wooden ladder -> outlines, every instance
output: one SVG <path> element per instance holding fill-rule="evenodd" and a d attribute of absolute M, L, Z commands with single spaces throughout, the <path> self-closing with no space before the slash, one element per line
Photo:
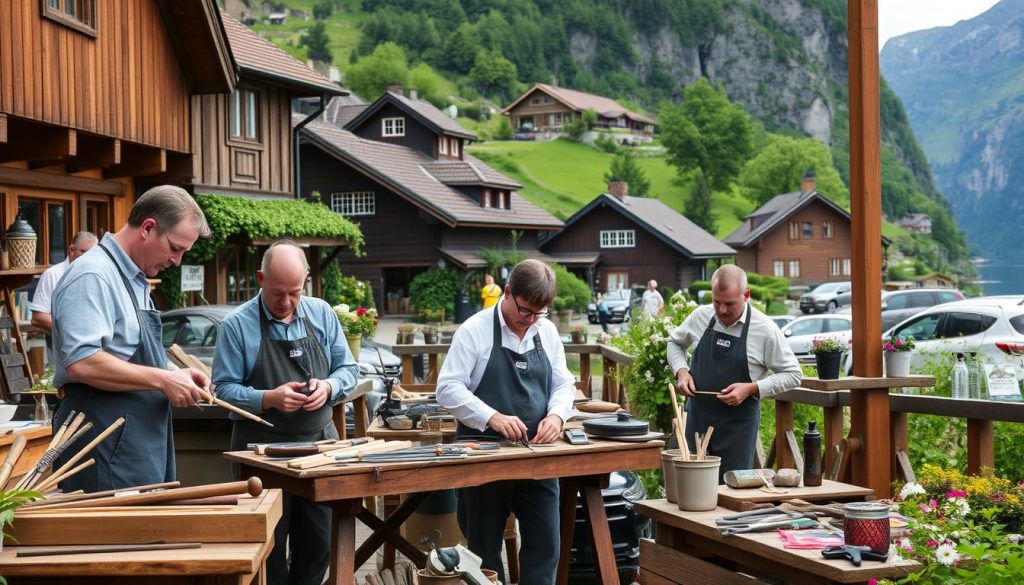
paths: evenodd
<path fill-rule="evenodd" d="M 0 286 L 0 333 L 0 378 L 2 382 L 0 389 L 3 400 L 9 403 L 13 403 L 17 401 L 16 395 L 29 389 L 33 383 L 32 374 L 24 342 L 16 316 L 13 290 L 6 286 Z"/>

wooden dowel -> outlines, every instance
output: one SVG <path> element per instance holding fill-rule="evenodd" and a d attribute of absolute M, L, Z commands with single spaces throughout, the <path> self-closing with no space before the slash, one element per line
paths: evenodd
<path fill-rule="evenodd" d="M 19 549 L 16 554 L 17 557 L 30 557 L 64 555 L 109 553 L 120 552 L 191 549 L 201 548 L 202 544 L 197 542 L 189 543 L 163 543 L 141 544 L 93 545 L 80 545 L 65 547 L 34 549 Z"/>
<path fill-rule="evenodd" d="M 53 510 L 65 508 L 131 506 L 146 505 L 175 500 L 202 498 L 227 495 L 236 495 L 246 493 L 252 496 L 259 496 L 262 492 L 262 481 L 257 477 L 251 477 L 246 481 L 242 481 L 172 489 L 140 494 L 121 496 L 114 496 L 90 500 L 86 502 L 64 502 L 48 506 L 45 510 Z"/>
<path fill-rule="evenodd" d="M 27 444 L 27 438 L 23 435 L 19 435 L 15 439 L 0 469 L 0 490 L 3 490 L 13 471 Z"/>
<path fill-rule="evenodd" d="M 258 416 L 215 397 L 215 396 L 197 386 L 198 392 L 205 400 L 241 416 L 272 428 L 274 425 Z"/>
<path fill-rule="evenodd" d="M 75 443 L 90 430 L 92 429 L 92 422 L 86 422 L 58 446 L 44 454 L 41 458 L 35 469 L 29 475 L 29 479 L 25 484 L 24 489 L 31 489 L 42 476 L 46 469 L 55 462 L 57 458 L 68 448 Z"/>
<path fill-rule="evenodd" d="M 55 447 L 59 447 L 65 443 L 71 441 L 71 439 L 86 423 L 86 416 L 84 412 L 79 412 L 74 418 L 61 435 L 56 439 Z"/>
<path fill-rule="evenodd" d="M 106 429 L 96 437 L 88 444 L 72 457 L 60 468 L 55 471 L 53 475 L 59 475 L 64 473 L 71 468 L 81 459 L 99 444 L 124 424 L 126 418 L 122 417 L 116 420 Z M 70 440 L 65 444 L 71 444 Z M 86 423 L 88 426 L 92 423 Z"/>
<path fill-rule="evenodd" d="M 674 384 L 670 383 L 668 384 L 673 410 L 674 419 L 678 422 L 675 431 L 679 449 L 684 460 L 690 460 L 688 445 L 685 438 L 685 419 L 681 416 Z"/>
<path fill-rule="evenodd" d="M 62 437 L 66 432 L 73 419 L 78 415 L 73 409 L 65 419 L 56 432 L 52 434 L 51 440 L 47 447 L 47 451 L 59 443 Z"/>
<path fill-rule="evenodd" d="M 138 493 L 161 489 L 176 488 L 181 486 L 179 481 L 167 482 L 128 487 L 103 491 L 99 492 L 87 493 L 76 492 L 69 494 L 59 494 L 51 496 L 46 499 L 22 505 L 19 509 L 45 507 L 58 503 L 95 499 L 122 493 L 138 492 Z"/>
<path fill-rule="evenodd" d="M 44 493 L 56 487 L 58 483 L 95 464 L 95 459 L 91 458 L 60 475 L 54 474 L 39 484 L 35 489 L 40 492 Z"/>
<path fill-rule="evenodd" d="M 711 437 L 714 431 L 714 426 L 709 426 L 707 431 L 705 434 L 702 445 L 702 452 L 705 458 L 707 457 L 707 452 L 710 440 Z"/>

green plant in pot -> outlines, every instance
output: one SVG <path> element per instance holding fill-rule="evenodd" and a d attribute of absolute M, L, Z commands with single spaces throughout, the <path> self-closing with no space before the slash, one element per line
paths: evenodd
<path fill-rule="evenodd" d="M 439 339 L 438 328 L 432 325 L 427 325 L 422 328 L 422 332 L 424 336 L 424 342 L 427 344 L 434 344 L 438 343 Z"/>
<path fill-rule="evenodd" d="M 572 343 L 587 343 L 587 331 L 585 326 L 577 324 L 571 326 L 570 331 Z"/>
<path fill-rule="evenodd" d="M 840 364 L 842 353 L 847 349 L 847 344 L 842 339 L 832 336 L 826 336 L 822 337 L 816 337 L 812 339 L 810 350 L 815 356 L 817 365 L 818 375 L 819 379 L 837 379 L 839 375 Z"/>
<path fill-rule="evenodd" d="M 416 325 L 407 323 L 398 326 L 397 343 L 402 344 L 412 344 L 414 341 L 416 330 Z"/>

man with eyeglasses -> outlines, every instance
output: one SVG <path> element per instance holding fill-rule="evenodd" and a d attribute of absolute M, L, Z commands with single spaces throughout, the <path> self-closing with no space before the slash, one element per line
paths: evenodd
<path fill-rule="evenodd" d="M 54 384 L 62 388 L 63 398 L 53 420 L 54 432 L 72 412 L 82 412 L 93 426 L 75 445 L 71 445 L 54 465 L 59 466 L 119 418 L 125 418 L 123 425 L 89 454 L 97 463 L 60 484 L 65 493 L 77 490 L 93 492 L 175 480 L 174 446 L 171 431 L 171 406 L 190 407 L 201 399 L 198 389 L 210 390 L 209 377 L 195 369 L 167 370 L 167 356 L 163 346 L 161 318 L 150 297 L 149 279 L 168 267 L 180 265 L 182 256 L 198 238 L 211 235 L 204 215 L 190 194 L 177 186 L 163 185 L 148 190 L 133 205 L 126 224 L 116 233 L 107 233 L 95 249 L 74 261 L 58 283 L 51 302 L 53 345 L 56 358 Z"/>
<path fill-rule="evenodd" d="M 437 381 L 437 401 L 459 420 L 456 437 L 542 444 L 555 442 L 571 413 L 576 379 L 567 368 L 563 346 L 555 325 L 545 318 L 555 295 L 555 273 L 538 260 L 525 260 L 514 267 L 505 286 L 503 299 L 493 308 L 482 310 L 463 323 L 456 332 Z M 557 479 L 501 481 L 459 490 L 458 522 L 471 550 L 482 558 L 483 567 L 497 571 L 500 582 L 505 582 L 501 553 L 505 523 L 510 511 L 517 517 L 522 538 L 520 552 L 521 582 L 533 585 L 554 585 L 559 554 L 559 491 Z"/>

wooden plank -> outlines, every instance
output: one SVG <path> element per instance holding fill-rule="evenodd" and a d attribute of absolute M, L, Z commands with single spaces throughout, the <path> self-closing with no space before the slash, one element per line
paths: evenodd
<path fill-rule="evenodd" d="M 852 390 L 882 388 L 917 387 L 932 387 L 935 383 L 934 376 L 912 375 L 907 377 L 857 376 L 842 377 L 835 380 L 823 380 L 813 377 L 806 377 L 802 379 L 801 386 L 812 390 L 827 391 Z"/>
<path fill-rule="evenodd" d="M 750 577 L 733 572 L 680 551 L 659 544 L 649 539 L 640 539 L 640 554 L 641 564 L 640 571 L 642 584 L 646 575 L 655 574 L 666 583 L 693 585 L 751 585 L 756 582 Z M 650 581 L 656 584 L 660 581 Z"/>
<path fill-rule="evenodd" d="M 795 465 L 795 454 L 787 443 L 786 436 L 786 431 L 792 431 L 793 427 L 793 404 L 785 402 L 775 404 L 776 411 L 775 415 L 776 423 L 776 429 L 774 441 L 775 455 L 779 468 L 793 468 Z"/>
<path fill-rule="evenodd" d="M 724 508 L 740 511 L 751 509 L 757 504 L 797 498 L 809 501 L 841 500 L 854 501 L 860 501 L 872 499 L 875 492 L 871 489 L 824 479 L 822 485 L 817 487 L 805 487 L 783 488 L 787 491 L 783 494 L 772 494 L 756 488 L 744 489 L 738 489 L 723 485 L 719 486 L 718 505 Z"/>
<path fill-rule="evenodd" d="M 123 183 L 80 177 L 37 172 L 21 169 L 5 167 L 0 167 L 0 184 L 8 184 L 40 189 L 74 191 L 106 195 L 123 196 L 126 190 Z"/>
<path fill-rule="evenodd" d="M 823 428 L 823 448 L 825 451 L 825 457 L 823 465 L 823 470 L 831 469 L 835 458 L 835 447 L 839 444 L 842 439 L 844 430 L 844 415 L 842 406 L 836 406 L 823 408 L 824 421 Z"/>
<path fill-rule="evenodd" d="M 794 431 L 790 429 L 785 431 L 786 441 L 788 449 L 792 455 L 793 462 L 793 466 L 802 476 L 804 468 L 804 461 Z"/>
<path fill-rule="evenodd" d="M 967 470 L 969 475 L 981 475 L 985 468 L 994 469 L 994 423 L 989 420 L 967 419 L 967 441 L 968 461 Z"/>
<path fill-rule="evenodd" d="M 13 26 L 14 21 L 12 13 L 14 3 L 0 3 L 0 111 L 11 111 L 13 107 L 14 92 L 13 71 L 13 52 L 12 39 L 14 35 Z"/>
<path fill-rule="evenodd" d="M 890 415 L 890 436 L 894 452 L 894 456 L 892 462 L 893 468 L 891 473 L 893 478 L 900 477 L 900 461 L 897 455 L 901 452 L 906 453 L 908 449 L 908 418 L 906 413 L 900 413 L 892 412 Z"/>
<path fill-rule="evenodd" d="M 6 114 L 0 113 L 0 144 L 6 143 L 8 140 L 8 120 Z M 1 63 L 0 67 L 2 67 Z"/>
<path fill-rule="evenodd" d="M 11 131 L 10 142 L 0 147 L 0 162 L 26 161 L 72 157 L 77 153 L 77 132 L 71 129 L 43 126 L 32 125 L 20 127 L 16 133 Z"/>
<path fill-rule="evenodd" d="M 22 5 L 20 1 L 10 3 L 12 9 L 10 39 L 12 69 L 13 73 L 11 87 L 15 85 L 14 79 L 19 83 L 25 78 L 25 72 L 23 64 L 23 58 L 26 47 L 22 30 L 18 24 L 23 22 Z M 23 91 L 13 91 L 13 107 L 10 112 L 17 115 L 25 115 L 25 96 Z"/>

